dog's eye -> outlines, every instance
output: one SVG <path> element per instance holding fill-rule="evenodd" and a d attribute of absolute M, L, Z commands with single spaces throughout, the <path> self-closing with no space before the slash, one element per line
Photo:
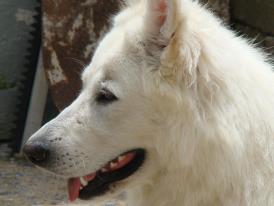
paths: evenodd
<path fill-rule="evenodd" d="M 99 93 L 98 93 L 96 98 L 96 102 L 100 104 L 106 104 L 111 103 L 118 100 L 118 99 L 113 93 L 106 89 L 101 89 Z"/>

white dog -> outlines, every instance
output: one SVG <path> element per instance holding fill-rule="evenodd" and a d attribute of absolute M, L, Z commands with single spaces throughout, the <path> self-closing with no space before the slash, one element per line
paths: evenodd
<path fill-rule="evenodd" d="M 127 190 L 128 205 L 133 206 L 274 206 L 274 75 L 271 64 L 267 62 L 266 55 L 222 25 L 218 19 L 196 2 L 189 0 L 135 0 L 127 2 L 126 7 L 114 18 L 112 29 L 101 42 L 90 65 L 83 73 L 83 90 L 74 103 L 66 109 L 55 119 L 38 131 L 27 143 L 24 151 L 31 161 L 45 169 L 68 178 L 69 195 L 71 202 L 78 198 L 87 200 L 104 199 Z"/>

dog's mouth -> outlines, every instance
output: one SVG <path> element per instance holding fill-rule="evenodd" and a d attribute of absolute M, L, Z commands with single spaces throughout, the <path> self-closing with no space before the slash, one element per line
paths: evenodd
<path fill-rule="evenodd" d="M 143 163 L 145 159 L 145 150 L 141 149 L 135 149 L 137 150 L 132 150 L 121 155 L 107 163 L 106 165 L 97 171 L 88 175 L 82 177 L 72 178 L 69 179 L 68 184 L 69 198 L 72 202 L 79 198 L 83 200 L 87 200 L 97 196 L 103 195 L 105 193 L 110 189 L 110 185 L 115 182 L 123 180 L 127 178 L 137 171 Z"/>

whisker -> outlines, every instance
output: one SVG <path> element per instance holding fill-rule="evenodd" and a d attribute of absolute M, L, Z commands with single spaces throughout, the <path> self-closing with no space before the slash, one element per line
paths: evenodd
<path fill-rule="evenodd" d="M 65 59 L 69 59 L 72 60 L 80 65 L 84 68 L 88 66 L 82 61 L 78 59 L 71 57 L 65 57 Z"/>
<path fill-rule="evenodd" d="M 81 67 L 76 70 L 73 70 L 73 72 L 74 72 L 79 76 L 81 76 L 82 71 L 88 66 L 89 65 L 87 65 L 82 61 L 78 59 L 71 57 L 65 57 L 65 59 L 69 59 L 74 61 L 72 62 L 74 62 L 81 66 Z"/>

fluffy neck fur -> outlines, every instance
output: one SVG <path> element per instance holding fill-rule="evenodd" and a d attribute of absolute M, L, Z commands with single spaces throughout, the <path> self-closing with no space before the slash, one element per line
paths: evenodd
<path fill-rule="evenodd" d="M 183 40 L 185 46 L 189 46 L 190 54 L 187 64 L 192 62 L 194 54 L 199 55 L 197 65 L 193 63 L 195 71 L 188 71 L 189 78 L 181 88 L 181 101 L 174 103 L 178 106 L 174 112 L 170 111 L 170 121 L 161 133 L 166 141 L 161 140 L 162 145 L 171 147 L 166 154 L 164 148 L 158 148 L 158 158 L 162 166 L 148 182 L 129 191 L 129 205 L 144 206 L 168 206 L 172 205 L 189 206 L 201 205 L 205 206 L 236 205 L 274 205 L 274 143 L 273 139 L 274 129 L 274 114 L 273 110 L 274 100 L 274 76 L 270 65 L 266 61 L 263 53 L 254 48 L 241 38 L 235 36 L 232 32 L 221 26 L 219 21 L 199 5 L 192 2 L 188 6 L 188 12 L 184 15 L 188 22 L 188 30 L 190 34 L 184 35 Z M 186 47 L 184 54 L 188 51 Z M 193 43 L 193 34 L 195 38 Z"/>

